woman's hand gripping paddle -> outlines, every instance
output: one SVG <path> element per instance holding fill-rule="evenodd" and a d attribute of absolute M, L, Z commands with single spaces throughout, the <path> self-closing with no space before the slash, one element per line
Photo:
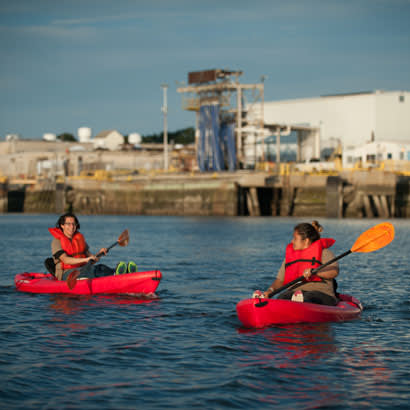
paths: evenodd
<path fill-rule="evenodd" d="M 312 274 L 317 274 L 321 269 L 354 252 L 363 253 L 367 253 L 375 251 L 382 248 L 390 243 L 394 238 L 394 227 L 391 223 L 385 222 L 377 225 L 363 232 L 356 240 L 351 249 L 338 256 L 324 264 L 312 270 Z M 273 296 L 294 285 L 304 281 L 304 276 L 300 276 L 300 277 L 275 290 L 268 294 L 268 299 Z"/>
<path fill-rule="evenodd" d="M 116 242 L 111 245 L 107 248 L 107 253 L 112 248 L 118 244 L 122 247 L 124 247 L 128 245 L 129 241 L 129 234 L 127 229 L 125 229 L 118 238 Z M 81 272 L 77 269 L 70 273 L 66 281 L 68 286 L 70 290 L 74 288 L 77 282 L 77 279 Z M 105 255 L 105 253 L 101 252 L 95 256 L 100 257 Z M 94 261 L 90 261 L 84 266 L 86 266 L 95 262 Z"/>

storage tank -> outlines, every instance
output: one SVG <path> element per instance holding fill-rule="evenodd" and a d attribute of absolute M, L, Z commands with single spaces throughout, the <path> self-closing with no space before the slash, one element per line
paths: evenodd
<path fill-rule="evenodd" d="M 19 139 L 19 135 L 17 134 L 9 134 L 7 135 L 6 136 L 6 141 L 15 141 Z"/>
<path fill-rule="evenodd" d="M 43 140 L 48 141 L 56 141 L 56 134 L 52 133 L 44 133 L 43 136 Z"/>
<path fill-rule="evenodd" d="M 87 127 L 82 127 L 78 128 L 78 138 L 80 143 L 85 143 L 90 142 L 92 134 L 92 132 L 91 128 Z"/>
<path fill-rule="evenodd" d="M 140 145 L 142 141 L 142 138 L 140 134 L 138 133 L 130 133 L 128 136 L 128 142 L 133 145 Z"/>

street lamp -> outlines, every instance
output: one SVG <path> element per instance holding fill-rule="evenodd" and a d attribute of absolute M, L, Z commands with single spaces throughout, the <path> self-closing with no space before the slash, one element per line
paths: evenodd
<path fill-rule="evenodd" d="M 168 165 L 168 145 L 167 124 L 167 110 L 168 112 L 167 103 L 167 92 L 168 84 L 162 84 L 161 86 L 163 90 L 163 105 L 161 111 L 163 112 L 164 118 L 164 126 L 163 139 L 164 161 L 164 171 L 168 171 L 169 166 Z"/>

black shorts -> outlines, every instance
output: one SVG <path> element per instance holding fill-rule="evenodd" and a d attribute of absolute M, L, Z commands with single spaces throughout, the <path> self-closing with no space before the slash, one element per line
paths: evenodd
<path fill-rule="evenodd" d="M 334 306 L 338 304 L 338 299 L 327 294 L 319 291 L 308 291 L 302 290 L 303 295 L 304 299 L 304 302 L 319 304 L 324 305 Z M 295 290 L 294 288 L 293 290 L 284 292 L 277 297 L 279 299 L 286 299 L 290 300 L 292 297 Z"/>

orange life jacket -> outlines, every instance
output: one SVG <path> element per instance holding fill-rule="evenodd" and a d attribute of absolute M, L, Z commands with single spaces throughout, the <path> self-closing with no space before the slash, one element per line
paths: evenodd
<path fill-rule="evenodd" d="M 52 236 L 60 240 L 61 245 L 62 249 L 68 256 L 76 258 L 83 258 L 87 257 L 86 252 L 87 247 L 84 236 L 80 232 L 76 232 L 71 240 L 66 236 L 64 234 L 61 229 L 57 228 L 49 228 L 49 232 L 50 232 Z M 65 270 L 74 268 L 82 266 L 86 264 L 85 262 L 80 263 L 72 265 L 66 264 L 61 260 L 62 269 Z"/>
<path fill-rule="evenodd" d="M 311 244 L 308 248 L 301 250 L 294 250 L 291 243 L 287 245 L 285 257 L 285 268 L 284 285 L 301 276 L 305 269 L 315 268 L 321 265 L 322 252 L 324 248 L 330 248 L 335 242 L 335 240 L 330 238 L 321 238 Z M 307 281 L 321 281 L 320 277 L 314 275 Z"/>

